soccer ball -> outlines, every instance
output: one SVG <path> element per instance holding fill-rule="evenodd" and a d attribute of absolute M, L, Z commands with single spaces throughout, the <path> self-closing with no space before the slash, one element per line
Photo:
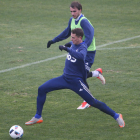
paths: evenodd
<path fill-rule="evenodd" d="M 22 128 L 22 127 L 19 126 L 19 125 L 15 125 L 11 127 L 9 131 L 9 135 L 14 139 L 18 139 L 22 137 L 24 132 Z"/>

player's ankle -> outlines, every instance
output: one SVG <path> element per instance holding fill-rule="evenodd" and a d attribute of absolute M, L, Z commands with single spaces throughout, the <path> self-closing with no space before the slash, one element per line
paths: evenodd
<path fill-rule="evenodd" d="M 36 118 L 38 119 L 41 118 L 41 115 L 36 114 L 35 117 Z"/>

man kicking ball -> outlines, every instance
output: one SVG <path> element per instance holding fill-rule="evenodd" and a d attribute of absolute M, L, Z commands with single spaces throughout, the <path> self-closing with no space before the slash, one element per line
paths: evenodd
<path fill-rule="evenodd" d="M 116 120 L 120 127 L 124 127 L 125 125 L 122 115 L 117 113 L 109 107 L 103 102 L 100 101 L 93 97 L 93 96 L 89 90 L 88 87 L 86 80 L 87 79 L 87 75 L 85 67 L 85 59 L 87 51 L 87 47 L 85 43 L 82 39 L 84 33 L 83 33 L 82 29 L 78 28 L 71 30 L 71 38 L 72 44 L 71 48 L 64 46 L 59 46 L 60 51 L 64 50 L 68 52 L 67 57 L 65 63 L 64 71 L 62 75 L 58 77 L 51 79 L 47 81 L 38 88 L 37 105 L 37 110 L 35 116 L 29 121 L 24 124 L 28 125 L 32 125 L 37 123 L 41 123 L 43 122 L 42 113 L 43 107 L 46 100 L 46 97 L 47 93 L 48 93 L 55 90 L 65 89 L 69 89 L 73 91 L 79 95 L 81 97 L 90 105 L 111 116 Z"/>

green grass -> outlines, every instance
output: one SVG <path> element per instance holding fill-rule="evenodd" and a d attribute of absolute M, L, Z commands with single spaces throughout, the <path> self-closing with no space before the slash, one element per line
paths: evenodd
<path fill-rule="evenodd" d="M 42 124 L 38 124 L 31 126 L 25 126 L 25 122 L 29 120 L 35 115 L 36 109 L 36 100 L 38 87 L 46 81 L 62 74 L 65 60 L 65 56 L 60 58 L 29 66 L 1 73 L 0 74 L 0 116 L 1 120 L 0 127 L 0 140 L 11 140 L 8 132 L 11 126 L 17 124 L 21 126 L 24 130 L 23 140 L 66 140 L 70 139 L 75 140 L 126 140 L 139 139 L 140 122 L 139 117 L 140 112 L 139 108 L 140 104 L 140 98 L 139 94 L 140 88 L 139 84 L 140 78 L 139 62 L 140 60 L 140 38 L 136 38 L 131 40 L 109 45 L 98 49 L 96 55 L 94 64 L 91 70 L 102 67 L 104 75 L 106 79 L 106 85 L 102 85 L 100 81 L 96 78 L 92 78 L 88 79 L 90 90 L 96 98 L 104 102 L 117 112 L 122 113 L 127 126 L 121 130 L 114 119 L 94 108 L 82 110 L 75 109 L 80 105 L 83 100 L 76 94 L 69 90 L 61 90 L 48 93 L 46 102 L 42 114 L 44 121 Z M 71 16 L 69 10 L 70 0 L 55 0 L 51 1 L 47 0 L 0 0 L 0 71 L 30 63 L 65 54 L 58 49 L 59 44 L 63 44 L 69 41 L 70 39 L 54 44 L 48 49 L 46 47 L 47 41 L 54 38 L 56 36 L 67 26 L 68 21 Z M 124 39 L 140 35 L 140 1 L 138 0 L 100 0 L 96 1 L 90 0 L 79 0 L 83 6 L 83 13 L 92 23 L 95 28 L 96 46 L 98 46 L 115 41 Z"/>

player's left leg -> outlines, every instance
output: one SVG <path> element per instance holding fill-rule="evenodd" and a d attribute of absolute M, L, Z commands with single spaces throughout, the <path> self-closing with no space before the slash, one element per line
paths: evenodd
<path fill-rule="evenodd" d="M 72 89 L 74 91 L 86 101 L 87 103 L 103 112 L 111 116 L 116 120 L 120 127 L 124 127 L 125 125 L 125 123 L 123 119 L 122 114 L 119 114 L 117 113 L 108 106 L 103 102 L 100 101 L 94 98 L 92 94 L 90 92 L 85 83 L 82 79 L 79 79 L 77 82 L 76 86 L 77 84 L 77 86 Z"/>

